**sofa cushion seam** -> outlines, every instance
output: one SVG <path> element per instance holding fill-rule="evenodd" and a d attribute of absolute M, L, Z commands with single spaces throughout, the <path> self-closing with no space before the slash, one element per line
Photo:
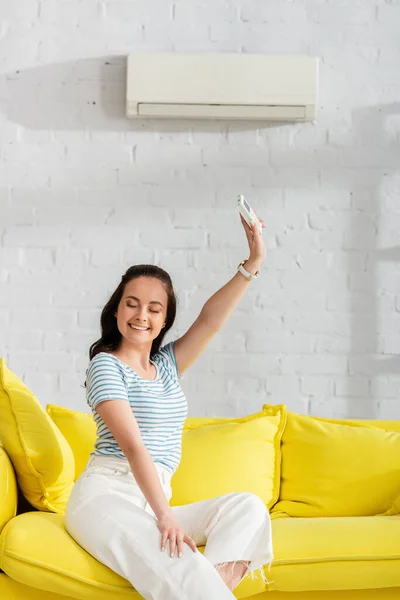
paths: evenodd
<path fill-rule="evenodd" d="M 323 557 L 311 559 L 310 558 L 288 559 L 274 559 L 274 566 L 278 566 L 302 564 L 314 564 L 332 562 L 357 562 L 370 561 L 379 562 L 389 560 L 400 560 L 400 554 L 398 555 L 390 555 L 375 557 L 377 556 L 354 556 Z"/>
<path fill-rule="evenodd" d="M 91 579 L 87 579 L 72 572 L 51 566 L 51 567 L 40 561 L 29 558 L 30 559 L 26 558 L 19 554 L 13 551 L 5 550 L 3 555 L 15 559 L 19 560 L 22 562 L 30 564 L 44 569 L 48 571 L 52 571 L 56 573 L 64 575 L 76 580 L 102 588 L 106 588 L 112 591 L 126 591 L 130 593 L 132 592 L 132 588 L 135 589 L 131 584 L 126 588 L 104 583 L 99 582 Z M 8 573 L 5 571 L 6 575 Z"/>

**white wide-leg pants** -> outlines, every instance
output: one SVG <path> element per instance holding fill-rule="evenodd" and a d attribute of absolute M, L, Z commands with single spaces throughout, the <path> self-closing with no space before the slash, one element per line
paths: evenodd
<path fill-rule="evenodd" d="M 198 546 L 206 545 L 204 553 L 194 552 L 184 543 L 183 558 L 171 557 L 168 541 L 164 552 L 160 551 L 161 536 L 155 515 L 135 480 L 127 460 L 113 457 L 93 455 L 74 486 L 66 508 L 65 521 L 66 530 L 79 545 L 99 561 L 129 581 L 146 600 L 230 600 L 235 597 L 220 577 L 214 566 L 237 561 L 251 561 L 246 574 L 259 569 L 264 582 L 268 583 L 263 567 L 270 564 L 273 558 L 270 514 L 261 499 L 252 493 L 234 493 L 182 506 L 172 507 L 174 518 Z M 172 497 L 169 471 L 156 464 L 161 484 L 168 500 Z"/>

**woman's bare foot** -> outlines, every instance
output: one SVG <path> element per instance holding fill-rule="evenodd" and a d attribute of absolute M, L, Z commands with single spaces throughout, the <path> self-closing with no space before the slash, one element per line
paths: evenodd
<path fill-rule="evenodd" d="M 239 584 L 247 570 L 250 561 L 236 561 L 234 562 L 230 562 L 228 563 L 215 565 L 215 567 L 230 591 L 233 591 L 238 584 Z"/>

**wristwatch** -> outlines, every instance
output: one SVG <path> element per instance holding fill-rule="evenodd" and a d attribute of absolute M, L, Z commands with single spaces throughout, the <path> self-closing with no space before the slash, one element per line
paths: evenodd
<path fill-rule="evenodd" d="M 243 265 L 245 265 L 248 259 L 247 259 L 243 261 L 238 265 L 237 270 L 247 279 L 251 281 L 252 280 L 256 279 L 259 275 L 259 271 L 257 271 L 254 275 L 243 268 Z"/>

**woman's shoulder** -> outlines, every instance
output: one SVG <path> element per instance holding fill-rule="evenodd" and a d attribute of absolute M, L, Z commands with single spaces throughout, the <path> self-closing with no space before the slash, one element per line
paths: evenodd
<path fill-rule="evenodd" d="M 119 360 L 115 356 L 108 352 L 102 351 L 96 354 L 90 361 L 88 366 L 88 370 L 107 368 L 115 370 L 116 369 L 121 369 L 121 365 Z"/>
<path fill-rule="evenodd" d="M 109 352 L 101 351 L 96 354 L 90 361 L 90 363 L 95 362 L 101 362 L 108 361 L 112 360 L 116 358 Z"/>
<path fill-rule="evenodd" d="M 174 357 L 174 341 L 168 343 L 163 346 L 153 355 L 152 360 L 155 361 L 165 361 L 170 359 Z"/>
<path fill-rule="evenodd" d="M 153 356 L 152 360 L 157 363 L 163 365 L 166 370 L 177 379 L 181 379 L 182 377 L 178 372 L 177 364 L 176 359 L 174 347 L 175 343 L 175 339 L 160 348 L 157 353 Z"/>

